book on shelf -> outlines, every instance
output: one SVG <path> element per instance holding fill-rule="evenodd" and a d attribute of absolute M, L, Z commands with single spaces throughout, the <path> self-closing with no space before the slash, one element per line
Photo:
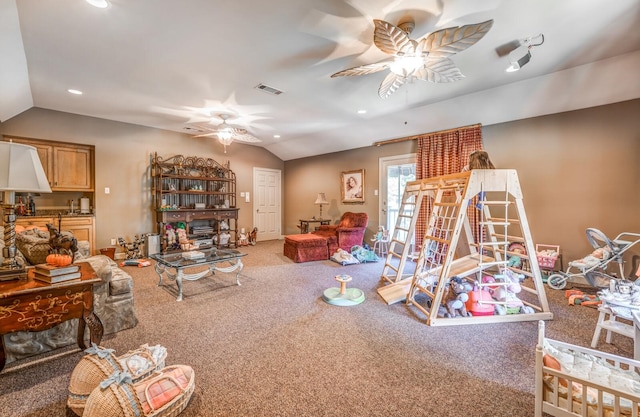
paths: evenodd
<path fill-rule="evenodd" d="M 41 275 L 54 276 L 62 275 L 79 271 L 79 266 L 75 264 L 72 264 L 64 266 L 56 266 L 49 264 L 36 264 L 35 267 L 35 271 Z"/>
<path fill-rule="evenodd" d="M 47 275 L 43 275 L 37 272 L 37 269 L 33 277 L 37 280 L 49 283 L 56 283 L 63 282 L 76 279 L 81 278 L 81 272 L 78 271 L 66 274 L 59 275 L 53 276 Z"/>

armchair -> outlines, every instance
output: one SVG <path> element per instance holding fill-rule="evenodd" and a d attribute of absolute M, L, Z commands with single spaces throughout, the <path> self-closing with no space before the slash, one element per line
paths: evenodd
<path fill-rule="evenodd" d="M 362 213 L 344 212 L 338 225 L 322 225 L 313 233 L 324 237 L 327 239 L 329 254 L 331 255 L 336 252 L 339 247 L 349 253 L 354 245 L 363 245 L 364 235 L 368 222 L 368 213 Z"/>

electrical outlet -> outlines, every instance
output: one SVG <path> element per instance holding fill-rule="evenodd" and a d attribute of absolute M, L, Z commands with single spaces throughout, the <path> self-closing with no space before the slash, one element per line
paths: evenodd
<path fill-rule="evenodd" d="M 117 239 L 113 238 L 111 240 L 111 245 L 116 245 L 116 240 Z"/>

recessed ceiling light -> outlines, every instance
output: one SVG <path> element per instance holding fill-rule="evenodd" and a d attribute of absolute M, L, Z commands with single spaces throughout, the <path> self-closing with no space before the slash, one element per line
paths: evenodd
<path fill-rule="evenodd" d="M 366 114 L 367 112 L 367 110 L 361 109 L 362 110 L 358 110 L 357 113 L 360 114 Z"/>
<path fill-rule="evenodd" d="M 68 89 L 67 91 L 72 94 L 77 95 L 82 95 L 83 93 L 82 91 L 75 89 Z"/>
<path fill-rule="evenodd" d="M 278 134 L 274 134 L 273 137 L 274 138 L 278 139 L 278 138 L 282 137 Z"/>
<path fill-rule="evenodd" d="M 109 2 L 106 0 L 86 0 L 87 2 L 88 3 L 93 6 L 99 8 L 105 8 L 109 7 Z"/>

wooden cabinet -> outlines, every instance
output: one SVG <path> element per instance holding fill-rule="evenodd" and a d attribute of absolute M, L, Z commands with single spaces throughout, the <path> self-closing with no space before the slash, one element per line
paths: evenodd
<path fill-rule="evenodd" d="M 90 256 L 96 254 L 95 247 L 95 223 L 93 217 L 86 216 L 79 216 L 77 217 L 63 217 L 61 221 L 61 231 L 71 231 L 78 241 L 88 241 L 89 243 Z"/>
<path fill-rule="evenodd" d="M 49 182 L 52 191 L 83 191 L 90 192 L 94 191 L 94 146 L 32 139 L 18 137 L 4 136 L 5 141 L 11 141 L 32 146 L 36 148 Z"/>
<path fill-rule="evenodd" d="M 210 158 L 188 157 L 177 155 L 167 158 L 159 157 L 156 152 L 151 157 L 152 189 L 158 232 L 162 237 L 162 251 L 166 250 L 165 228 L 168 223 L 175 227 L 184 222 L 189 240 L 213 238 L 217 246 L 237 246 L 238 238 L 237 218 L 239 210 L 236 206 L 236 181 L 235 174 L 228 165 L 222 165 Z M 229 238 L 226 244 L 220 243 Z M 224 236 L 227 232 L 231 237 Z"/>
<path fill-rule="evenodd" d="M 68 216 L 62 218 L 60 222 L 60 231 L 71 231 L 78 241 L 88 241 L 90 254 L 91 255 L 95 254 L 95 226 L 94 217 L 90 216 Z M 37 227 L 43 230 L 47 230 L 47 224 L 51 224 L 58 229 L 58 219 L 53 217 L 37 216 L 35 217 L 18 217 L 16 221 L 16 226 L 21 226 L 27 229 Z"/>
<path fill-rule="evenodd" d="M 52 224 L 57 227 L 57 221 L 54 221 L 54 217 L 43 217 L 39 216 L 37 217 L 17 217 L 16 226 L 21 226 L 25 228 L 25 229 L 38 228 L 41 230 L 46 231 L 47 229 L 47 224 Z"/>
<path fill-rule="evenodd" d="M 93 150 L 88 147 L 76 145 L 72 147 L 60 146 L 53 147 L 53 179 L 52 190 L 77 191 L 75 190 L 90 191 L 94 190 L 92 169 L 93 165 Z"/>

